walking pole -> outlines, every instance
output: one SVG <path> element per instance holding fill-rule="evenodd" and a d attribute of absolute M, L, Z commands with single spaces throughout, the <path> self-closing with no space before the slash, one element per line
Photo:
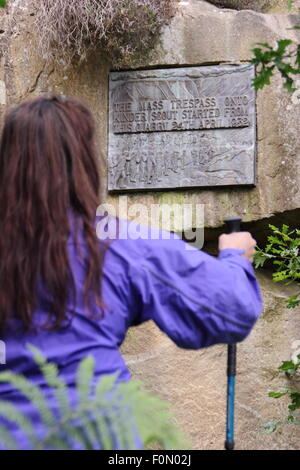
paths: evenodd
<path fill-rule="evenodd" d="M 234 406 L 235 386 L 236 364 L 236 360 L 237 348 L 236 344 L 228 344 L 227 371 L 227 403 L 226 426 L 226 431 L 225 450 L 234 450 Z M 236 217 L 232 217 L 224 220 L 226 224 L 228 229 L 228 233 L 240 232 L 240 228 L 241 218 Z"/>

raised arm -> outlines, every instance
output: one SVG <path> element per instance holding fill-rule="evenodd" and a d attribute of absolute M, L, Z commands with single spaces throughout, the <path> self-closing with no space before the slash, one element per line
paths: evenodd
<path fill-rule="evenodd" d="M 186 243 L 177 237 L 166 240 L 136 240 L 136 248 L 140 248 L 141 256 L 131 272 L 131 284 L 133 289 L 135 302 L 132 314 L 132 324 L 138 324 L 151 318 L 179 347 L 194 349 L 205 347 L 218 343 L 232 343 L 242 341 L 250 332 L 262 309 L 262 304 L 259 288 L 251 262 L 251 250 L 243 256 L 244 251 L 225 247 L 232 242 L 232 238 L 222 238 L 223 244 L 218 259 L 196 249 L 186 249 Z"/>

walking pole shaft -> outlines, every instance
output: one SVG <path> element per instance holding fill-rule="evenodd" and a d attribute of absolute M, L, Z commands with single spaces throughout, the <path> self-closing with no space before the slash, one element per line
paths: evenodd
<path fill-rule="evenodd" d="M 234 409 L 235 387 L 236 365 L 236 359 L 237 349 L 236 344 L 228 344 L 227 367 L 227 402 L 226 425 L 226 431 L 225 450 L 234 450 Z M 228 219 L 224 220 L 227 225 L 229 233 L 240 232 L 240 227 L 241 219 L 236 217 Z"/>
<path fill-rule="evenodd" d="M 236 344 L 228 344 L 227 369 L 227 408 L 226 427 L 226 431 L 225 450 L 234 450 L 234 409 L 235 387 L 236 363 Z"/>

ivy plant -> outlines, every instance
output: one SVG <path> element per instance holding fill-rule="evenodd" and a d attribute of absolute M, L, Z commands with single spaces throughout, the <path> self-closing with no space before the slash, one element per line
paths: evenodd
<path fill-rule="evenodd" d="M 282 39 L 277 41 L 277 46 L 274 48 L 267 43 L 258 43 L 257 45 L 262 47 L 253 48 L 254 58 L 251 62 L 257 66 L 257 74 L 253 81 L 253 84 L 256 89 L 262 89 L 265 85 L 269 85 L 272 77 L 276 68 L 280 73 L 284 82 L 284 87 L 290 92 L 294 92 L 296 89 L 294 84 L 295 78 L 300 72 L 300 46 L 299 44 L 290 49 L 293 44 L 293 41 L 288 39 Z"/>
<path fill-rule="evenodd" d="M 268 225 L 272 232 L 268 237 L 268 242 L 264 250 L 258 248 L 255 255 L 254 260 L 255 267 L 258 268 L 263 266 L 268 259 L 276 270 L 273 274 L 273 281 L 278 282 L 283 281 L 289 284 L 294 281 L 299 282 L 300 278 L 300 229 L 295 229 L 291 230 L 288 225 L 283 224 L 281 228 L 279 228 L 273 225 Z M 290 296 L 287 301 L 287 307 L 290 308 L 296 307 L 300 302 L 300 286 L 298 292 L 294 295 Z"/>
<path fill-rule="evenodd" d="M 262 43 L 257 43 L 255 48 L 252 50 L 254 57 L 251 62 L 256 65 L 256 76 L 253 81 L 253 85 L 256 90 L 261 89 L 270 84 L 270 81 L 274 74 L 275 70 L 279 71 L 283 80 L 284 86 L 291 93 L 296 90 L 295 82 L 297 77 L 300 73 L 300 44 L 295 43 L 289 39 L 281 39 L 277 41 L 275 48 L 266 42 Z M 289 10 L 292 8 L 293 0 L 288 0 L 287 7 Z M 300 30 L 300 24 L 291 29 Z"/>
<path fill-rule="evenodd" d="M 288 406 L 288 414 L 287 418 L 279 420 L 274 420 L 263 424 L 264 429 L 269 433 L 273 432 L 277 429 L 287 424 L 287 423 L 300 424 L 300 392 L 298 388 L 291 386 L 287 386 L 285 387 L 281 387 L 281 390 L 277 392 L 269 392 L 268 396 L 276 399 L 281 398 L 284 396 L 288 396 L 290 399 L 290 403 Z M 298 361 L 297 362 L 289 361 L 283 361 L 281 365 L 277 368 L 280 372 L 284 372 L 287 376 L 300 384 L 300 379 L 297 375 L 298 369 L 300 372 L 300 353 L 297 357 Z"/>
<path fill-rule="evenodd" d="M 278 282 L 283 281 L 287 284 L 294 282 L 299 282 L 300 276 L 300 229 L 291 229 L 288 225 L 284 224 L 279 228 L 273 225 L 269 225 L 271 232 L 267 239 L 267 244 L 264 250 L 258 248 L 254 258 L 254 263 L 256 268 L 262 267 L 269 260 L 275 269 L 273 276 L 273 281 Z M 274 420 L 262 425 L 268 433 L 274 432 L 276 429 L 289 423 L 300 424 L 300 391 L 294 386 L 281 387 L 281 390 L 276 392 L 269 392 L 269 397 L 277 399 L 287 395 L 290 399 L 290 403 L 288 406 L 288 414 L 287 418 L 279 420 Z M 298 371 L 300 371 L 300 354 L 295 362 L 291 360 L 282 362 L 278 369 L 281 372 L 285 373 L 287 377 L 295 383 L 300 381 L 298 377 Z M 298 292 L 287 299 L 287 308 L 293 308 L 300 304 L 300 286 Z"/>

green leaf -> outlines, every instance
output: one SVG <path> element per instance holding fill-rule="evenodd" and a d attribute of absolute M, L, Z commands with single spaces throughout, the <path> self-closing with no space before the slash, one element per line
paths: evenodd
<path fill-rule="evenodd" d="M 270 45 L 270 44 L 265 42 L 263 43 L 256 43 L 256 44 L 266 48 L 270 50 L 274 50 L 273 49 Z"/>
<path fill-rule="evenodd" d="M 294 308 L 299 305 L 300 301 L 299 297 L 300 295 L 300 291 L 299 293 L 293 296 L 292 296 L 288 299 L 287 308 Z"/>
<path fill-rule="evenodd" d="M 296 58 L 296 64 L 298 68 L 298 73 L 300 73 L 300 45 L 299 43 L 297 47 Z M 300 29 L 300 26 L 296 26 L 298 27 L 295 27 L 295 29 Z"/>
<path fill-rule="evenodd" d="M 295 365 L 294 362 L 290 361 L 283 361 L 282 365 L 279 367 L 277 368 L 282 371 L 287 371 L 293 369 L 294 369 Z"/>
<path fill-rule="evenodd" d="M 295 75 L 300 74 L 300 58 L 299 43 L 296 52 L 288 49 L 293 43 L 293 41 L 289 39 L 281 39 L 277 41 L 277 48 L 273 48 L 267 43 L 257 43 L 265 49 L 256 47 L 252 51 L 254 56 L 251 62 L 257 66 L 257 75 L 253 82 L 253 86 L 257 89 L 261 89 L 265 86 L 270 84 L 270 80 L 276 68 L 281 74 L 283 81 L 283 86 L 290 92 L 295 92 Z"/>
<path fill-rule="evenodd" d="M 256 89 L 261 89 L 266 85 L 270 84 L 270 80 L 273 75 L 273 72 L 274 66 L 270 67 L 264 67 L 258 72 L 256 77 L 252 80 L 253 85 L 255 88 Z"/>
<path fill-rule="evenodd" d="M 278 55 L 282 55 L 285 51 L 287 47 L 293 43 L 293 41 L 289 39 L 282 39 L 277 41 L 277 51 Z"/>
<path fill-rule="evenodd" d="M 2 8 L 6 6 L 6 0 L 0 0 L 0 9 L 2 6 Z"/>
<path fill-rule="evenodd" d="M 291 77 L 287 76 L 285 76 L 285 81 L 283 87 L 287 89 L 290 93 L 292 93 L 296 91 L 296 88 L 294 86 L 294 81 Z"/>
<path fill-rule="evenodd" d="M 266 423 L 263 423 L 262 426 L 267 434 L 270 434 L 277 430 L 278 421 L 276 420 L 274 420 Z"/>
<path fill-rule="evenodd" d="M 35 361 L 38 365 L 44 377 L 46 382 L 50 387 L 54 389 L 54 396 L 56 397 L 59 408 L 60 414 L 63 419 L 67 419 L 71 412 L 69 398 L 66 384 L 62 379 L 58 377 L 58 369 L 56 365 L 51 363 L 48 363 L 46 359 L 37 348 L 32 345 L 28 344 L 27 347 L 32 353 Z"/>
<path fill-rule="evenodd" d="M 268 395 L 269 397 L 276 398 L 280 398 L 286 395 L 287 395 L 288 392 L 269 392 Z"/>
<path fill-rule="evenodd" d="M 254 265 L 256 269 L 263 266 L 265 262 L 269 257 L 270 259 L 270 255 L 269 255 L 261 250 L 257 250 L 255 253 L 254 258 Z"/>
<path fill-rule="evenodd" d="M 27 437 L 32 446 L 36 446 L 35 445 L 38 439 L 35 437 L 35 433 L 33 425 L 29 419 L 18 410 L 15 406 L 8 402 L 1 400 L 0 403 L 0 416 L 5 417 L 9 421 L 13 423 L 18 427 L 22 429 Z"/>
<path fill-rule="evenodd" d="M 80 362 L 77 372 L 76 388 L 79 404 L 79 405 L 84 407 L 86 402 L 90 399 L 91 389 L 91 383 L 93 378 L 94 372 L 94 358 L 90 355 Z"/>

